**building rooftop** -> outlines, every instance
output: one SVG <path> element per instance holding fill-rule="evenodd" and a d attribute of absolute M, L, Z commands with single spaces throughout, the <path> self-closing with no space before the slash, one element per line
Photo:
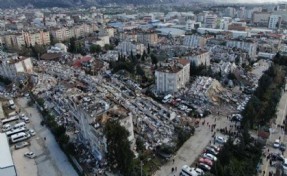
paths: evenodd
<path fill-rule="evenodd" d="M 9 146 L 7 137 L 5 133 L 0 133 L 0 149 L 1 147 L 0 154 L 1 158 L 0 163 L 0 175 L 7 176 L 15 176 L 17 175 L 16 172 L 13 161 L 11 155 Z"/>

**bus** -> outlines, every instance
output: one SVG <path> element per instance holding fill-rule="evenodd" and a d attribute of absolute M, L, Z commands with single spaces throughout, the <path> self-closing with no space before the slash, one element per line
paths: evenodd
<path fill-rule="evenodd" d="M 8 117 L 8 118 L 1 121 L 2 122 L 2 126 L 3 125 L 10 122 L 14 121 L 19 120 L 19 117 L 17 116 L 10 116 L 12 117 Z"/>
<path fill-rule="evenodd" d="M 26 125 L 25 122 L 22 122 L 15 124 L 13 128 L 14 130 L 19 128 L 23 128 L 24 127 L 25 129 Z"/>
<path fill-rule="evenodd" d="M 21 127 L 21 128 L 14 129 L 6 132 L 7 137 L 8 136 L 12 136 L 11 135 L 26 131 L 27 129 L 25 127 Z"/>
<path fill-rule="evenodd" d="M 20 133 L 15 134 L 11 136 L 11 142 L 14 143 L 28 139 L 30 137 L 29 134 L 28 134 L 24 132 L 20 132 Z"/>

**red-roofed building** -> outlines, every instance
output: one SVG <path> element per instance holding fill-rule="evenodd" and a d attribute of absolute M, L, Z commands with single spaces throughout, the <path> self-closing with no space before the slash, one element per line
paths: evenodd
<path fill-rule="evenodd" d="M 73 67 L 80 68 L 81 67 L 83 63 L 88 62 L 92 62 L 93 60 L 94 59 L 90 56 L 86 56 L 82 57 L 82 58 L 77 60 L 73 63 Z"/>

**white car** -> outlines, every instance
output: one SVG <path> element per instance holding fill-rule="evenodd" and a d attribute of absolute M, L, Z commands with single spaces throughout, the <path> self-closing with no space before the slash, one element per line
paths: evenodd
<path fill-rule="evenodd" d="M 32 152 L 27 152 L 23 155 L 26 157 L 32 159 L 36 157 L 36 155 Z"/>
<path fill-rule="evenodd" d="M 205 158 L 209 159 L 213 161 L 217 161 L 217 157 L 209 153 L 205 153 L 201 156 L 204 158 Z"/>
<path fill-rule="evenodd" d="M 216 136 L 215 141 L 218 143 L 223 144 L 227 142 L 227 141 L 224 137 L 220 136 Z"/>
<path fill-rule="evenodd" d="M 37 133 L 32 129 L 30 129 L 29 132 L 31 136 L 33 136 Z"/>
<path fill-rule="evenodd" d="M 273 144 L 274 149 L 275 148 L 279 148 L 280 144 L 280 140 L 278 139 L 277 138 Z"/>

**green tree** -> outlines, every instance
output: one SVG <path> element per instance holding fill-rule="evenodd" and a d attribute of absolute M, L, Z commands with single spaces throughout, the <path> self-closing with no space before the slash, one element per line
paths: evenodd
<path fill-rule="evenodd" d="M 76 42 L 76 38 L 73 37 L 69 39 L 69 49 L 68 47 L 69 52 L 76 53 L 77 52 L 76 49 L 77 51 Z"/>
<path fill-rule="evenodd" d="M 106 124 L 104 131 L 105 134 L 107 139 L 107 151 L 108 149 L 107 159 L 110 164 L 111 165 L 116 166 L 116 168 L 120 170 L 122 174 L 126 175 L 130 175 L 133 169 L 133 157 L 134 157 L 133 153 L 130 148 L 130 143 L 128 140 L 129 132 L 116 121 L 109 120 Z"/>
<path fill-rule="evenodd" d="M 150 53 L 150 45 L 148 43 L 147 51 L 149 55 Z"/>
<path fill-rule="evenodd" d="M 157 57 L 153 54 L 152 53 L 150 57 L 151 57 L 152 64 L 156 65 L 158 62 L 158 61 Z"/>
<path fill-rule="evenodd" d="M 114 49 L 113 45 L 107 44 L 105 44 L 104 47 L 105 50 L 113 50 Z"/>
<path fill-rule="evenodd" d="M 100 53 L 102 50 L 101 46 L 99 45 L 92 44 L 90 47 L 90 52 L 93 53 Z"/>

